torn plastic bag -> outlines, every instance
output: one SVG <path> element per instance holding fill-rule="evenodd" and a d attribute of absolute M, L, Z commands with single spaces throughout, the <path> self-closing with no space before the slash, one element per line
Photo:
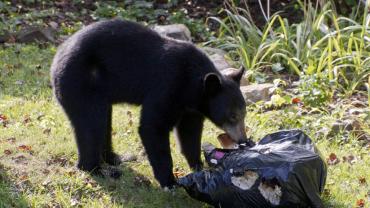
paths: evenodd
<path fill-rule="evenodd" d="M 178 180 L 179 185 L 184 187 L 190 196 L 196 199 L 218 207 L 232 208 L 233 207 L 262 207 L 324 207 L 319 195 L 324 188 L 327 172 L 327 168 L 325 163 L 317 149 L 309 137 L 299 130 L 292 130 L 277 132 L 266 136 L 260 140 L 258 144 L 251 148 L 241 147 L 231 150 L 214 148 L 208 148 L 204 152 L 206 160 L 211 169 L 192 173 Z"/>

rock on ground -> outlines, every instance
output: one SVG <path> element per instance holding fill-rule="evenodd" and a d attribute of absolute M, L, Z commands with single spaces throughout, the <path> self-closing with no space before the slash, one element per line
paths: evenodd
<path fill-rule="evenodd" d="M 55 37 L 54 39 L 55 34 L 55 30 L 52 28 L 40 28 L 30 27 L 22 30 L 16 35 L 16 38 L 17 42 L 22 43 L 41 42 L 55 42 Z"/>
<path fill-rule="evenodd" d="M 228 63 L 223 55 L 219 54 L 212 54 L 214 55 L 210 55 L 209 57 L 214 64 L 216 68 L 220 71 L 222 71 L 223 70 L 231 67 L 229 63 Z"/>
<path fill-rule="evenodd" d="M 202 47 L 202 49 L 205 53 L 209 55 L 218 54 L 222 55 L 222 56 L 226 55 L 226 52 L 224 50 L 216 48 L 208 47 Z"/>
<path fill-rule="evenodd" d="M 157 32 L 161 35 L 169 37 L 176 39 L 190 42 L 192 39 L 190 30 L 183 24 L 174 24 L 170 25 L 158 25 L 153 28 L 153 30 Z"/>
<path fill-rule="evenodd" d="M 259 101 L 269 101 L 271 97 L 270 89 L 274 87 L 274 85 L 270 83 L 267 83 L 263 84 L 255 84 L 247 86 L 242 86 L 241 89 L 242 93 L 247 104 L 250 104 L 255 103 Z"/>
<path fill-rule="evenodd" d="M 231 66 L 227 61 L 225 58 L 226 52 L 220 49 L 213 48 L 209 47 L 203 47 L 202 49 L 209 57 L 214 64 L 217 70 L 218 69 L 220 71 L 230 68 L 231 68 Z"/>

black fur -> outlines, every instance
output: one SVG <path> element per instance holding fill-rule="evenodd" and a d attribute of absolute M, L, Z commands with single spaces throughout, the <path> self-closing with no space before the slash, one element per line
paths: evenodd
<path fill-rule="evenodd" d="M 79 31 L 62 44 L 54 58 L 51 69 L 52 81 L 55 95 L 70 120 L 74 130 L 79 153 L 78 167 L 83 170 L 99 172 L 101 162 L 105 161 L 110 164 L 119 164 L 119 157 L 112 151 L 111 134 L 112 104 L 123 102 L 142 106 L 139 133 L 151 164 L 156 178 L 162 186 L 171 186 L 176 183 L 172 171 L 172 162 L 169 143 L 169 132 L 175 127 L 181 145 L 182 151 L 192 168 L 198 168 L 202 167 L 200 156 L 200 142 L 204 116 L 208 117 L 220 127 L 229 120 L 230 114 L 236 110 L 245 108 L 245 104 L 239 89 L 236 76 L 235 81 L 220 74 L 205 54 L 189 43 L 161 37 L 155 32 L 138 24 L 120 20 L 111 20 L 92 24 Z M 245 111 L 237 111 L 242 113 L 243 120 Z"/>

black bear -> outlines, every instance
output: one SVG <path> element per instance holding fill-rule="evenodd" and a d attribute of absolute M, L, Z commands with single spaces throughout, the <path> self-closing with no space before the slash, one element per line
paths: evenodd
<path fill-rule="evenodd" d="M 51 74 L 52 84 L 56 98 L 63 108 L 73 127 L 79 154 L 78 168 L 95 173 L 100 173 L 100 163 L 105 162 L 112 165 L 120 164 L 119 156 L 112 151 L 111 134 L 112 104 L 123 102 L 142 106 L 139 130 L 140 136 L 156 178 L 162 187 L 175 185 L 175 179 L 172 173 L 172 161 L 170 152 L 169 137 L 170 130 L 174 129 L 181 147 L 190 167 L 196 169 L 202 167 L 200 149 L 201 135 L 204 118 L 208 118 L 219 127 L 223 129 L 236 141 L 247 140 L 244 129 L 245 103 L 239 88 L 239 83 L 244 70 L 227 77 L 220 74 L 208 57 L 191 43 L 185 42 L 163 37 L 150 29 L 133 22 L 115 19 L 92 24 L 80 30 L 64 42 L 58 49 L 51 67 Z"/>

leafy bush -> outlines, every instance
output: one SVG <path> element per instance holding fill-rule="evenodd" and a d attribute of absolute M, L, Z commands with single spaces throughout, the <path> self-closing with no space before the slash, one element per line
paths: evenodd
<path fill-rule="evenodd" d="M 370 41 L 369 28 L 370 16 L 365 8 L 361 16 L 362 22 L 345 17 L 339 17 L 330 1 L 321 7 L 318 1 L 314 4 L 309 1 L 301 5 L 304 15 L 304 20 L 297 24 L 290 24 L 278 14 L 272 15 L 263 29 L 258 28 L 253 21 L 246 5 L 246 9 L 236 7 L 232 1 L 225 10 L 227 17 L 223 19 L 213 17 L 221 26 L 218 39 L 211 41 L 230 52 L 230 56 L 241 62 L 249 71 L 252 82 L 262 70 L 271 69 L 279 62 L 285 70 L 280 70 L 298 75 L 309 83 L 302 82 L 303 95 L 311 105 L 321 105 L 325 99 L 329 99 L 335 90 L 346 96 L 351 95 L 364 85 L 364 80 L 370 75 Z M 309 85 L 316 89 L 305 90 Z M 316 94 L 320 91 L 326 92 L 320 95 Z"/>

